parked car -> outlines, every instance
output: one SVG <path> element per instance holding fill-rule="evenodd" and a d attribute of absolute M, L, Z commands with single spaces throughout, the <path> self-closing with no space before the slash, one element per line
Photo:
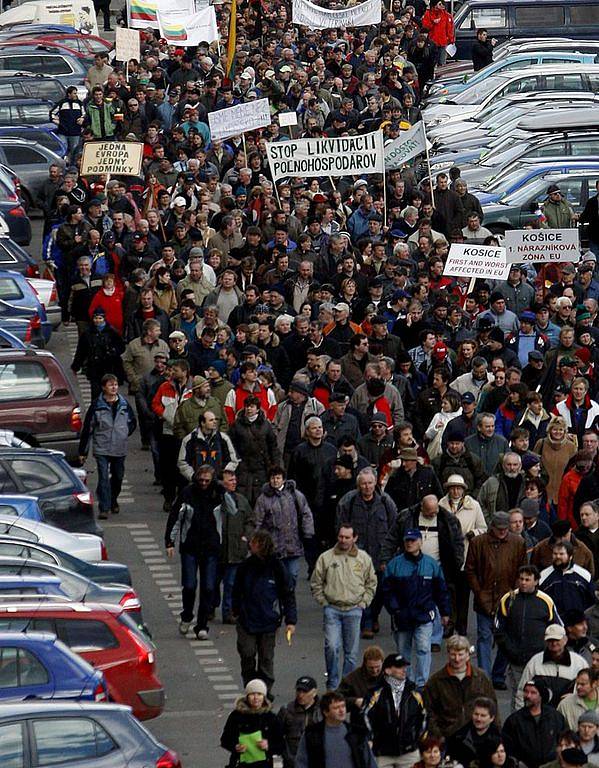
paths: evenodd
<path fill-rule="evenodd" d="M 35 699 L 42 700 L 70 700 L 97 702 L 107 701 L 107 688 L 103 674 L 71 650 L 54 635 L 44 632 L 33 632 L 21 633 L 11 632 L 0 632 L 0 702 L 4 704 Z"/>
<path fill-rule="evenodd" d="M 57 79 L 41 73 L 36 74 L 27 72 L 8 70 L 3 70 L 0 76 L 0 101 L 11 100 L 17 98 L 28 98 L 41 99 L 54 103 L 66 97 L 66 90 L 63 84 Z"/>
<path fill-rule="evenodd" d="M 38 316 L 33 316 L 28 319 L 22 318 L 5 318 L 0 316 L 0 329 L 9 333 L 17 338 L 21 343 L 21 348 L 26 349 L 30 347 L 41 348 L 45 347 L 45 340 L 41 328 L 41 323 Z M 0 348 L 6 348 L 12 345 L 0 345 Z"/>
<path fill-rule="evenodd" d="M 22 123 L 34 125 L 51 127 L 53 125 L 49 117 L 50 110 L 53 106 L 50 101 L 36 98 L 19 98 L 9 101 L 0 101 L 0 125 L 10 125 Z"/>
<path fill-rule="evenodd" d="M 46 576 L 58 579 L 61 591 L 65 593 L 70 601 L 85 603 L 89 602 L 115 605 L 119 605 L 128 613 L 138 626 L 143 626 L 143 619 L 140 599 L 135 590 L 129 585 L 107 584 L 98 584 L 83 576 L 53 563 L 44 563 L 34 559 L 24 559 L 0 556 L 0 576 L 30 576 L 38 578 Z"/>
<path fill-rule="evenodd" d="M 0 515 L 0 536 L 30 541 L 34 543 L 48 544 L 57 549 L 89 562 L 93 563 L 108 559 L 106 546 L 100 537 L 92 534 L 80 533 L 66 531 L 46 523 L 8 516 Z"/>
<path fill-rule="evenodd" d="M 31 143 L 37 143 L 58 155 L 59 157 L 64 158 L 67 153 L 67 145 L 60 135 L 53 130 L 56 126 L 42 125 L 37 126 L 12 124 L 10 125 L 0 126 L 0 137 L 4 136 L 23 139 Z"/>
<path fill-rule="evenodd" d="M 23 275 L 16 271 L 0 270 L 0 325 L 3 317 L 12 317 L 28 319 L 38 317 L 44 341 L 48 342 L 52 332 L 52 325 L 48 319 L 45 309 L 42 305 L 36 292 Z"/>
<path fill-rule="evenodd" d="M 93 35 L 83 34 L 75 32 L 52 32 L 50 33 L 45 30 L 36 32 L 24 29 L 19 32 L 0 30 L 0 40 L 18 40 L 22 42 L 35 43 L 51 44 L 55 42 L 66 46 L 74 51 L 93 57 L 96 53 L 108 53 L 114 48 L 114 44 L 103 38 Z"/>
<path fill-rule="evenodd" d="M 23 576 L 16 574 L 9 575 L 0 575 L 0 601 L 13 600 L 31 600 L 44 599 L 50 597 L 53 601 L 64 600 L 69 600 L 68 596 L 61 586 L 59 578 L 44 576 Z"/>
<path fill-rule="evenodd" d="M 37 264 L 33 257 L 29 253 L 16 243 L 7 235 L 0 235 L 0 271 L 9 270 L 21 273 L 27 277 L 35 278 L 39 277 L 39 272 Z"/>
<path fill-rule="evenodd" d="M 79 455 L 78 446 L 82 425 L 81 410 L 70 379 L 59 362 L 52 353 L 42 350 L 30 348 L 24 350 L 0 350 L 0 427 L 10 428 L 31 445 L 63 451 L 69 461 L 77 462 Z M 42 454 L 36 454 L 49 461 L 60 461 L 59 457 L 47 457 Z M 35 479 L 30 479 L 29 484 L 36 485 Z M 0 314 L 0 328 L 4 324 Z"/>
<path fill-rule="evenodd" d="M 0 495 L 0 514 L 44 522 L 44 518 L 43 513 L 38 504 L 36 497 L 24 495 Z"/>
<path fill-rule="evenodd" d="M 519 70 L 532 66 L 542 64 L 556 64 L 574 62 L 589 64 L 598 63 L 597 58 L 593 53 L 545 52 L 532 53 L 516 53 L 502 59 L 496 60 L 477 72 L 469 75 L 456 75 L 435 79 L 428 92 L 427 103 L 431 103 L 437 97 L 444 96 L 461 92 L 472 85 L 481 82 L 494 74 L 514 70 Z"/>
<path fill-rule="evenodd" d="M 0 741 L 3 745 L 3 768 L 32 768 L 56 763 L 57 756 L 61 755 L 65 744 L 69 744 L 68 765 L 75 768 L 183 768 L 177 754 L 160 743 L 134 717 L 129 707 L 117 704 L 67 703 L 44 703 L 28 702 L 23 704 L 0 705 Z"/>
<path fill-rule="evenodd" d="M 11 537 L 0 536 L 0 557 L 14 557 L 34 560 L 44 563 L 53 563 L 82 576 L 98 584 L 116 584 L 131 585 L 131 576 L 127 565 L 106 561 L 90 563 L 47 544 L 36 543 Z M 6 511 L 8 505 L 5 499 L 10 498 L 16 499 L 29 497 L 11 497 L 1 496 L 0 501 L 0 514 L 12 514 Z M 15 507 L 19 503 L 14 501 Z"/>
<path fill-rule="evenodd" d="M 16 335 L 4 327 L 0 327 L 0 350 L 5 349 L 27 349 L 27 344 Z"/>
<path fill-rule="evenodd" d="M 40 302 L 45 309 L 47 318 L 54 330 L 61 324 L 61 309 L 58 303 L 58 298 L 56 286 L 56 282 L 48 279 L 26 277 L 27 281 L 36 293 Z"/>
<path fill-rule="evenodd" d="M 476 39 L 476 29 L 486 28 L 491 36 L 501 42 L 509 38 L 525 38 L 541 34 L 545 37 L 567 37 L 575 39 L 596 39 L 599 32 L 599 21 L 594 13 L 594 6 L 587 0 L 465 0 L 455 15 L 457 58 L 467 59 L 471 58 L 472 45 Z"/>
<path fill-rule="evenodd" d="M 65 161 L 61 156 L 40 144 L 24 139 L 7 136 L 0 136 L 0 162 L 9 167 L 17 174 L 20 182 L 20 194 L 28 209 L 32 209 L 37 196 L 48 177 L 48 166 L 54 164 L 64 169 Z M 2 111 L 5 105 L 0 101 L 0 122 L 2 122 Z"/>
<path fill-rule="evenodd" d="M 16 70 L 49 75 L 57 78 L 65 87 L 77 86 L 79 98 L 86 98 L 87 92 L 84 83 L 88 67 L 84 61 L 76 56 L 59 50 L 51 45 L 23 45 L 0 48 L 0 70 Z"/>
<path fill-rule="evenodd" d="M 550 184 L 558 184 L 564 198 L 572 207 L 576 213 L 581 213 L 589 196 L 595 195 L 595 184 L 598 178 L 597 170 L 582 169 L 578 172 L 566 174 L 556 173 L 551 175 L 536 177 L 512 193 L 504 196 L 498 202 L 483 206 L 484 225 L 493 232 L 502 234 L 508 229 L 521 229 L 530 222 L 538 221 L 542 205 L 547 197 L 547 189 Z"/>
<path fill-rule="evenodd" d="M 428 106 L 423 110 L 423 117 L 427 125 L 439 125 L 444 122 L 462 121 L 467 118 L 475 116 L 490 104 L 512 93 L 532 92 L 537 93 L 543 92 L 542 98 L 549 100 L 552 92 L 578 91 L 595 94 L 599 89 L 599 65 L 583 64 L 563 64 L 561 65 L 538 65 L 514 72 L 507 72 L 494 75 L 481 82 L 472 85 L 460 93 L 449 97 L 442 97 L 446 101 Z"/>
<path fill-rule="evenodd" d="M 157 675 L 155 646 L 120 606 L 69 603 L 44 601 L 14 603 L 0 603 L 0 631 L 24 632 L 35 631 L 52 632 L 74 652 L 104 674 L 110 698 L 116 702 L 131 706 L 136 717 L 142 720 L 155 718 L 163 711 L 165 700 L 164 689 Z"/>
<path fill-rule="evenodd" d="M 0 172 L 0 216 L 8 229 L 8 233 L 12 241 L 22 246 L 28 246 L 32 238 L 32 232 L 31 223 L 19 194 L 12 182 L 6 179 L 5 172 Z M 3 232 L 3 236 L 7 233 Z"/>

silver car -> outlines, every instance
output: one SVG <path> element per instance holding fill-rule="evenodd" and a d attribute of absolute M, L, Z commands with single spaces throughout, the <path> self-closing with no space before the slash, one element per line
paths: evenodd
<path fill-rule="evenodd" d="M 19 178 L 21 186 L 20 194 L 28 209 L 34 208 L 33 203 L 47 178 L 49 165 L 55 164 L 64 169 L 65 163 L 64 159 L 49 149 L 36 142 L 32 142 L 25 139 L 0 136 L 0 163 L 9 167 Z"/>

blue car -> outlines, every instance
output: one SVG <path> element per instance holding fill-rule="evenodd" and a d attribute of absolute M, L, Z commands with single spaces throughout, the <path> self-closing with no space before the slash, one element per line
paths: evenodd
<path fill-rule="evenodd" d="M 103 673 L 95 669 L 71 650 L 53 634 L 44 632 L 23 633 L 19 632 L 0 632 L 0 702 L 5 703 L 29 700 L 72 700 L 94 702 L 107 701 L 106 686 Z"/>
<path fill-rule="evenodd" d="M 18 349 L 22 350 L 27 349 L 27 344 L 23 342 L 20 338 L 5 327 L 0 327 L 0 349 Z"/>
<path fill-rule="evenodd" d="M 40 302 L 36 293 L 24 276 L 13 270 L 0 270 L 0 327 L 4 326 L 4 320 L 16 318 L 30 322 L 32 333 L 35 327 L 39 328 L 44 341 L 48 342 L 52 332 L 52 323 L 48 320 L 45 308 Z M 23 338 L 16 332 L 15 334 L 24 341 L 32 341 L 32 338 Z"/>
<path fill-rule="evenodd" d="M 0 136 L 14 137 L 23 139 L 40 144 L 63 158 L 67 155 L 67 146 L 64 140 L 55 131 L 56 126 L 53 123 L 52 126 L 46 125 L 20 125 L 0 126 Z"/>
<path fill-rule="evenodd" d="M 45 522 L 45 518 L 38 504 L 37 498 L 32 496 L 4 495 L 0 495 L 0 514 L 5 515 L 9 515 L 42 522 Z"/>
<path fill-rule="evenodd" d="M 20 596 L 25 596 L 29 600 L 38 598 L 50 597 L 56 601 L 61 601 L 70 602 L 68 596 L 61 587 L 60 578 L 49 576 L 15 575 L 0 575 L 0 599 L 13 601 Z"/>
<path fill-rule="evenodd" d="M 504 197 L 515 192 L 533 179 L 559 173 L 567 174 L 571 172 L 583 170 L 595 170 L 599 180 L 599 162 L 570 160 L 561 162 L 545 163 L 521 163 L 517 167 L 507 170 L 483 188 L 470 190 L 479 200 L 482 206 L 500 201 Z"/>

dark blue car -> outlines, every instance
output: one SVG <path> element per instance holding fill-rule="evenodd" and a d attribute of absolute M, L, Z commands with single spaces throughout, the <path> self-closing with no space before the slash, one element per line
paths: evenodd
<path fill-rule="evenodd" d="M 29 700 L 60 700 L 64 699 L 93 702 L 106 701 L 107 697 L 103 673 L 97 670 L 72 651 L 53 634 L 44 632 L 23 633 L 19 632 L 0 632 L 0 702 L 5 703 Z"/>

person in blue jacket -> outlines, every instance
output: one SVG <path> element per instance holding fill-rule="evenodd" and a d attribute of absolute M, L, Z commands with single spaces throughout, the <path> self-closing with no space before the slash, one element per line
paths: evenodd
<path fill-rule="evenodd" d="M 451 608 L 450 598 L 442 568 L 434 558 L 422 552 L 423 541 L 420 529 L 407 529 L 404 535 L 404 552 L 391 559 L 385 569 L 383 577 L 383 592 L 384 604 L 392 619 L 392 626 L 397 650 L 405 659 L 413 659 L 409 676 L 420 690 L 428 680 L 431 664 L 431 641 L 435 609 L 438 608 L 444 626 L 448 625 Z"/>

